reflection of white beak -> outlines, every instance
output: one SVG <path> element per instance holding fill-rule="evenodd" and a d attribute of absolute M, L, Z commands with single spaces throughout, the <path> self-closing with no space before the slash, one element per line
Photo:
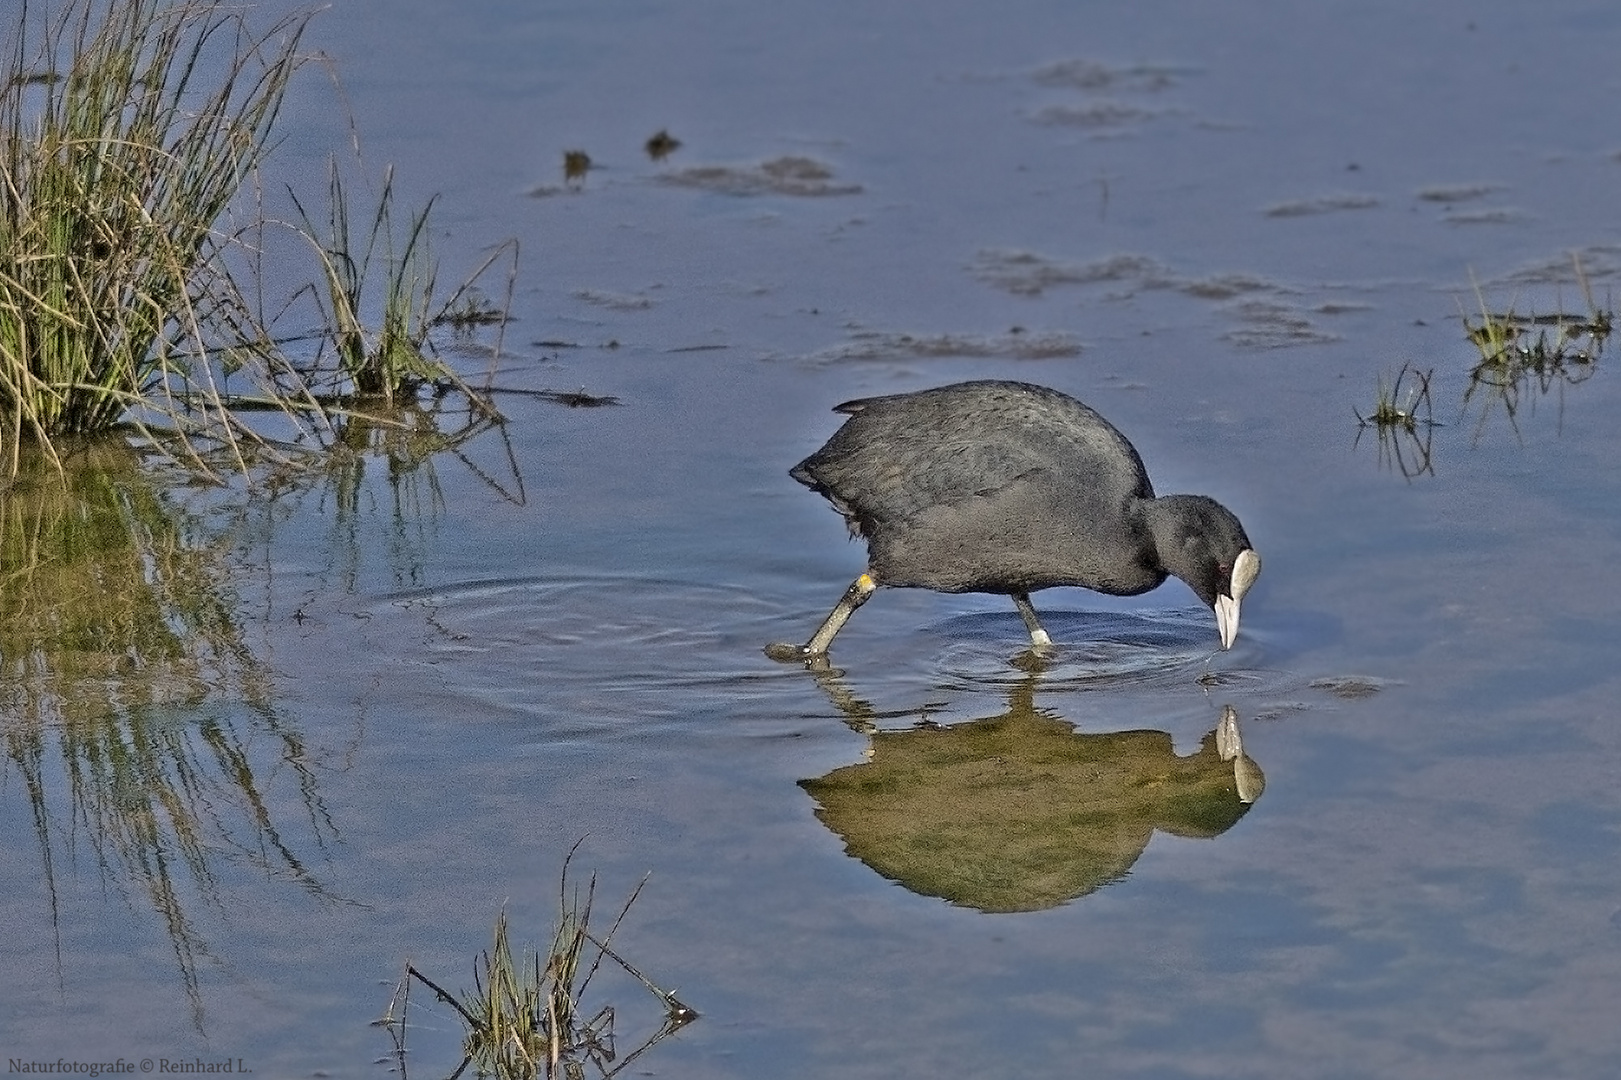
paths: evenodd
<path fill-rule="evenodd" d="M 1253 804 L 1264 791 L 1265 779 L 1258 766 L 1244 753 L 1239 729 L 1237 711 L 1230 705 L 1226 705 L 1215 732 L 1216 747 L 1222 761 L 1232 761 L 1234 766 L 1235 789 L 1240 801 L 1246 804 Z"/>
<path fill-rule="evenodd" d="M 1261 568 L 1260 558 L 1254 550 L 1246 549 L 1238 555 L 1233 567 L 1231 577 L 1231 596 L 1218 594 L 1214 606 L 1222 648 L 1229 649 L 1237 636 L 1240 618 L 1240 601 L 1259 575 Z"/>

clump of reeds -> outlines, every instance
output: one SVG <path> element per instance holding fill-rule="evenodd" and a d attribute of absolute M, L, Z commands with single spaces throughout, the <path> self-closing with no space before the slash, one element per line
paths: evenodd
<path fill-rule="evenodd" d="M 54 437 L 106 429 L 124 418 L 168 424 L 182 430 L 241 431 L 225 409 L 208 362 L 211 333 L 239 328 L 242 305 L 219 255 L 230 239 L 215 228 L 262 158 L 291 78 L 303 60 L 297 48 L 309 15 L 291 15 L 258 34 L 239 11 L 210 2 L 176 3 L 171 0 L 65 0 L 54 16 L 36 17 L 26 1 L 17 15 L 8 71 L 0 72 L 0 435 L 12 463 L 23 439 L 49 445 Z"/>
<path fill-rule="evenodd" d="M 1353 409 L 1361 426 L 1383 429 L 1400 428 L 1410 432 L 1421 426 L 1434 426 L 1430 386 L 1434 369 L 1421 371 L 1404 363 L 1392 381 L 1380 374 L 1375 405 L 1368 416 L 1363 416 L 1360 411 Z M 1403 385 L 1409 375 L 1414 380 L 1404 390 Z"/>
<path fill-rule="evenodd" d="M 497 246 L 472 275 L 442 300 L 438 290 L 438 267 L 430 247 L 428 224 L 435 199 L 397 227 L 392 169 L 386 169 L 369 225 L 357 230 L 352 224 L 350 198 L 335 160 L 330 167 L 327 216 L 322 228 L 293 193 L 289 192 L 301 221 L 301 230 L 316 251 L 324 287 L 313 292 L 326 329 L 322 349 L 305 370 L 307 380 L 326 401 L 352 396 L 366 402 L 392 406 L 428 385 L 460 391 L 487 415 L 497 415 L 494 409 L 437 356 L 430 334 L 439 324 L 461 327 L 491 323 L 504 326 L 505 313 L 482 299 L 475 284 L 506 254 L 516 257 L 515 241 Z M 328 364 L 327 345 L 336 364 Z"/>
<path fill-rule="evenodd" d="M 457 1076 L 471 1064 L 478 1074 L 506 1080 L 584 1076 L 588 1063 L 604 1078 L 619 1072 L 656 1043 L 699 1016 L 670 992 L 660 989 L 608 945 L 642 888 L 638 885 L 600 940 L 590 929 L 596 882 L 593 874 L 582 896 L 568 887 L 567 870 L 573 851 L 564 861 L 558 919 L 549 948 L 514 956 L 504 910 L 496 918 L 492 947 L 474 960 L 474 990 L 457 998 L 409 964 L 383 1024 L 392 1030 L 403 1076 L 406 1061 L 404 1018 L 394 1019 L 394 1004 L 407 1008 L 411 980 L 419 981 L 458 1013 L 469 1029 L 463 1043 L 464 1058 Z M 615 1041 L 613 1004 L 606 1004 L 589 1015 L 581 1000 L 605 959 L 611 960 L 658 998 L 666 1011 L 663 1024 L 633 1051 L 620 1060 Z"/>
<path fill-rule="evenodd" d="M 1475 289 L 1479 314 L 1462 316 L 1466 337 L 1480 354 L 1470 372 L 1470 382 L 1463 399 L 1466 410 L 1478 393 L 1486 396 L 1476 434 L 1483 429 L 1493 401 L 1501 403 L 1512 427 L 1518 432 L 1517 416 L 1522 392 L 1535 387 L 1531 399 L 1591 378 L 1613 325 L 1614 311 L 1597 303 L 1578 259 L 1573 256 L 1574 271 L 1585 301 L 1585 312 L 1557 310 L 1548 314 L 1518 313 L 1511 307 L 1497 311 L 1488 306 L 1477 283 Z"/>
<path fill-rule="evenodd" d="M 1479 316 L 1462 315 L 1467 338 L 1479 350 L 1480 358 L 1473 372 L 1482 381 L 1517 380 L 1525 374 L 1561 374 L 1568 367 L 1590 371 L 1613 328 L 1614 312 L 1597 304 L 1578 257 L 1572 256 L 1573 270 L 1585 301 L 1586 313 L 1519 314 L 1511 308 L 1497 312 L 1488 306 L 1477 282 L 1475 288 Z"/>
<path fill-rule="evenodd" d="M 1499 312 L 1483 310 L 1478 321 L 1464 315 L 1465 334 L 1481 355 L 1472 373 L 1478 381 L 1498 384 L 1521 379 L 1529 374 L 1562 377 L 1569 381 L 1581 381 L 1589 375 L 1612 328 L 1613 314 L 1599 309 L 1585 315 L 1560 312 L 1542 315 L 1517 313 L 1511 309 Z"/>
<path fill-rule="evenodd" d="M 317 284 L 297 291 L 276 315 L 285 315 L 306 292 L 321 310 L 314 358 L 291 359 L 274 339 L 258 288 L 253 288 L 267 223 L 257 205 L 241 205 L 246 180 L 262 165 L 289 82 L 304 60 L 298 46 L 310 15 L 293 15 L 256 34 L 240 11 L 215 0 L 65 0 L 55 15 L 42 16 L 23 3 L 0 75 L 0 471 L 13 471 L 24 441 L 52 450 L 53 440 L 125 425 L 206 473 L 217 447 L 239 472 L 247 468 L 244 446 L 273 444 L 264 425 L 244 419 L 249 413 L 281 412 L 299 435 L 331 431 L 333 414 L 395 407 L 425 387 L 464 394 L 479 414 L 498 421 L 498 412 L 437 356 L 429 333 L 437 325 L 505 324 L 505 314 L 472 301 L 474 283 L 509 251 L 516 264 L 516 243 L 499 244 L 472 276 L 442 300 L 428 238 L 429 204 L 396 228 L 392 178 L 387 174 L 368 228 L 351 230 L 348 197 L 334 165 L 324 230 L 302 211 L 302 234 L 317 256 Z M 232 229 L 231 218 L 246 211 L 245 225 Z"/>
<path fill-rule="evenodd" d="M 1378 435 L 1381 463 L 1400 471 L 1407 479 L 1433 473 L 1431 450 L 1433 428 L 1440 425 L 1434 420 L 1431 393 L 1432 369 L 1422 371 L 1404 363 L 1392 380 L 1380 375 L 1374 407 L 1367 416 L 1352 408 L 1359 422 L 1358 441 L 1365 429 L 1374 428 Z"/>

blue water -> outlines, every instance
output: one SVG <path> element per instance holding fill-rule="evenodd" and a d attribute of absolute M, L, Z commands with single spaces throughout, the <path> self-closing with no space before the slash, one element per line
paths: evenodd
<path fill-rule="evenodd" d="M 310 477 L 273 499 L 182 492 L 233 556 L 230 589 L 245 639 L 271 679 L 269 712 L 229 692 L 175 706 L 183 732 L 224 726 L 253 762 L 264 815 L 225 794 L 203 801 L 205 871 L 175 870 L 184 934 L 117 859 L 103 869 L 54 775 L 55 848 L 40 839 L 17 771 L 1 784 L 6 1057 L 240 1058 L 259 1075 L 379 1076 L 394 1067 L 381 1018 L 407 962 L 460 991 L 502 905 L 521 941 L 548 938 L 563 855 L 583 837 L 571 874 L 597 872 L 603 912 L 652 875 L 614 940 L 621 954 L 704 1016 L 630 1066 L 659 1076 L 1588 1077 L 1621 1061 L 1621 881 L 1617 654 L 1618 390 L 1606 355 L 1590 380 L 1523 402 L 1514 427 L 1461 405 L 1473 352 L 1459 320 L 1482 303 L 1523 313 L 1585 308 L 1572 251 L 1599 305 L 1613 305 L 1621 248 L 1613 217 L 1621 129 L 1600 103 L 1617 99 L 1621 16 L 1602 3 L 981 5 L 480 3 L 349 3 L 316 17 L 309 41 L 332 56 L 370 168 L 392 161 L 406 198 L 440 192 L 434 242 L 450 279 L 511 236 L 522 255 L 498 385 L 614 395 L 622 405 L 582 410 L 507 394 L 508 428 L 397 480 L 372 458 L 347 503 L 336 481 Z M 1267 789 L 1236 825 L 1210 839 L 1156 833 L 1123 879 L 1049 911 L 990 915 L 909 892 L 849 856 L 797 782 L 861 760 L 868 745 L 823 682 L 760 655 L 763 643 L 808 633 L 863 565 L 838 516 L 785 473 L 837 427 L 836 402 L 971 377 L 1024 377 L 1081 396 L 1133 438 L 1159 490 L 1211 493 L 1238 512 L 1266 562 L 1233 652 L 1215 655 L 1215 621 L 1179 582 L 1127 601 L 1062 590 L 1035 598 L 1061 647 L 1033 702 L 1086 732 L 1162 730 L 1185 756 L 1232 704 Z M 970 722 L 1007 712 L 1023 628 L 1003 598 L 881 592 L 837 640 L 834 683 L 890 728 Z M 1404 479 L 1355 421 L 1404 362 L 1434 372 L 1433 473 Z M 337 96 L 313 71 L 286 116 L 278 179 L 317 190 L 350 129 Z M 460 1020 L 417 986 L 406 1015 L 413 1076 L 447 1075 L 459 1060 Z M 834 194 L 734 190 L 789 156 L 825 165 Z M 631 982 L 611 986 L 626 1047 L 658 1014 Z M 579 148 L 596 164 L 580 185 L 565 184 L 562 153 Z M 683 145 L 658 164 L 641 147 L 663 127 Z"/>

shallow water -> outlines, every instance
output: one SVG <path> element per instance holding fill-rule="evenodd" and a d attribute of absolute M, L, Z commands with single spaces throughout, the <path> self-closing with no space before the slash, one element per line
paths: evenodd
<path fill-rule="evenodd" d="M 76 817 L 65 718 L 12 745 L 3 787 L 5 1057 L 237 1059 L 261 1075 L 378 1075 L 396 1067 L 380 1018 L 407 961 L 459 991 L 503 904 L 520 941 L 548 936 L 564 853 L 583 836 L 571 873 L 597 872 L 605 910 L 652 874 L 614 940 L 620 953 L 704 1015 L 629 1067 L 663 1076 L 1599 1076 L 1621 1057 L 1621 882 L 1617 650 L 1618 388 L 1604 356 L 1590 378 L 1505 403 L 1461 405 L 1474 352 L 1459 317 L 1484 302 L 1523 313 L 1585 308 L 1570 252 L 1605 305 L 1621 270 L 1613 210 L 1621 135 L 1599 102 L 1615 100 L 1621 15 L 1602 3 L 1375 5 L 936 5 L 929 14 L 843 5 L 483 3 L 347 4 L 318 18 L 313 40 L 335 57 L 370 163 L 393 162 L 407 191 L 436 193 L 447 277 L 511 235 L 524 252 L 499 385 L 613 395 L 621 406 L 582 409 L 506 394 L 507 429 L 407 473 L 375 459 L 260 500 L 160 488 L 208 570 L 135 560 L 166 592 L 168 624 L 186 641 L 183 612 L 230 610 L 198 656 L 171 658 L 172 693 L 92 663 L 69 713 L 107 713 L 158 734 L 172 787 L 144 774 Z M 877 595 L 837 640 L 832 677 L 767 662 L 763 643 L 808 633 L 863 565 L 839 518 L 785 472 L 836 428 L 835 402 L 969 377 L 1022 377 L 1076 393 L 1133 438 L 1160 491 L 1205 491 L 1236 509 L 1266 560 L 1234 651 L 1214 654 L 1215 621 L 1178 582 L 1129 601 L 1058 590 L 1035 598 L 1061 649 L 1044 672 L 1017 665 L 1023 627 L 1005 600 L 896 591 Z M 891 881 L 853 854 L 807 786 L 888 754 L 917 723 L 988 733 L 1013 716 L 1075 755 L 1114 732 L 1152 733 L 1161 778 L 1193 758 L 1231 705 L 1265 791 L 1221 829 L 1172 828 L 1136 811 L 1094 888 L 1036 911 L 990 913 Z M 1433 472 L 1404 479 L 1355 420 L 1403 363 L 1434 370 Z M 328 88 L 313 78 L 288 119 L 280 166 L 312 186 L 348 131 Z M 407 1011 L 412 1075 L 446 1075 L 459 1060 L 460 1021 L 417 987 Z M 605 986 L 627 1047 L 658 1015 L 635 984 Z M 193 815 L 118 813 L 156 792 L 179 790 Z M 641 148 L 662 127 L 683 143 L 661 163 Z M 571 148 L 596 163 L 580 184 L 562 175 Z M 116 829 L 155 821 L 149 843 Z"/>

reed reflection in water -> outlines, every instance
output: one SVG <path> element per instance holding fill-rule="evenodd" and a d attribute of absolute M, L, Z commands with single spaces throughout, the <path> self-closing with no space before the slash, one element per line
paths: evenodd
<path fill-rule="evenodd" d="M 273 703 L 271 672 L 249 649 L 230 582 L 229 543 L 205 527 L 204 515 L 183 505 L 184 486 L 118 438 L 80 445 L 58 465 L 43 454 L 24 454 L 17 475 L 0 490 L 0 734 L 6 771 L 16 773 L 29 802 L 52 930 L 60 944 L 80 857 L 89 851 L 98 872 L 90 888 L 144 899 L 166 930 L 195 1027 L 204 1027 L 198 964 L 215 953 L 196 919 L 197 907 L 222 908 L 216 865 L 225 857 L 321 893 L 309 863 L 337 837 L 319 794 L 315 765 L 303 734 Z M 299 808 L 294 821 L 277 815 L 288 804 Z"/>

